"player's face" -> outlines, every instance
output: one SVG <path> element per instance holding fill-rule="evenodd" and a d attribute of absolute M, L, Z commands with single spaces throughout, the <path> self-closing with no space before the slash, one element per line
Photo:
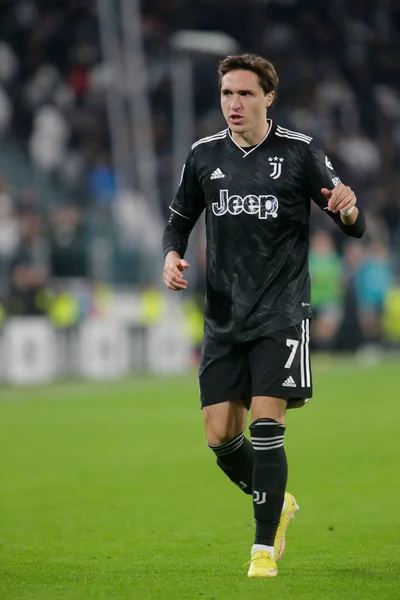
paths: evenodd
<path fill-rule="evenodd" d="M 221 82 L 221 105 L 222 111 L 227 122 L 233 133 L 244 134 L 252 130 L 256 133 L 257 129 L 264 130 L 266 123 L 266 110 L 272 103 L 274 96 L 274 91 L 266 94 L 260 85 L 258 75 L 252 71 L 244 70 L 235 70 L 229 72 L 222 77 Z"/>

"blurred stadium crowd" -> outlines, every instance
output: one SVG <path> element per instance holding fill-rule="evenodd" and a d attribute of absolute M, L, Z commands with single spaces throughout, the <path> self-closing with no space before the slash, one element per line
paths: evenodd
<path fill-rule="evenodd" d="M 330 0 L 197 0 L 195 6 L 187 0 L 143 0 L 141 4 L 155 147 L 158 161 L 158 185 L 162 215 L 166 217 L 174 184 L 171 151 L 171 126 L 170 37 L 179 29 L 224 31 L 236 39 L 241 49 L 261 53 L 273 61 L 280 77 L 278 100 L 270 115 L 283 125 L 320 139 L 342 180 L 353 188 L 367 213 L 368 235 L 360 242 L 348 242 L 324 214 L 314 210 L 310 264 L 313 277 L 314 337 L 316 347 L 354 349 L 365 343 L 400 343 L 400 174 L 396 165 L 400 164 L 400 3 L 396 0 Z M 93 231 L 108 224 L 103 234 L 112 237 L 116 267 L 106 283 L 142 285 L 147 282 L 127 245 L 116 249 L 120 237 L 113 207 L 117 193 L 117 181 L 113 166 L 105 94 L 109 84 L 100 41 L 96 2 L 92 0 L 57 1 L 17 0 L 0 4 L 0 287 L 3 315 L 38 314 L 49 311 L 48 291 L 66 290 L 62 282 L 82 277 L 90 285 L 104 279 L 102 245 L 93 243 Z M 217 59 L 198 55 L 193 57 L 195 87 L 196 139 L 223 128 L 216 85 Z M 201 295 L 203 255 L 200 243 L 196 289 Z"/>

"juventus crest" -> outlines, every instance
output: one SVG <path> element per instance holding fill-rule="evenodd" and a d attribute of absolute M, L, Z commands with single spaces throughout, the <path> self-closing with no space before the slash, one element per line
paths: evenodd
<path fill-rule="evenodd" d="M 282 170 L 282 164 L 284 160 L 283 158 L 275 156 L 276 157 L 272 157 L 268 158 L 269 163 L 273 169 L 271 173 L 270 172 L 270 177 L 274 179 L 278 179 L 280 177 Z"/>

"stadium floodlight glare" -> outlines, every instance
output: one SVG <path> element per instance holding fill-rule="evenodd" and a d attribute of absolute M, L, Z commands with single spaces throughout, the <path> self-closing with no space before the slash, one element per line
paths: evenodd
<path fill-rule="evenodd" d="M 170 37 L 170 44 L 173 49 L 186 52 L 219 55 L 225 55 L 239 51 L 239 44 L 235 39 L 223 32 L 216 32 L 192 30 L 179 30 Z"/>

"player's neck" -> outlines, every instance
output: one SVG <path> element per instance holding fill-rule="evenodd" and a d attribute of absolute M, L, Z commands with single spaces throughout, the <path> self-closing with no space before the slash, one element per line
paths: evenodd
<path fill-rule="evenodd" d="M 231 132 L 232 138 L 236 144 L 242 147 L 246 147 L 255 146 L 259 144 L 266 136 L 269 130 L 270 126 L 269 121 L 266 121 L 259 125 L 243 133 Z"/>

